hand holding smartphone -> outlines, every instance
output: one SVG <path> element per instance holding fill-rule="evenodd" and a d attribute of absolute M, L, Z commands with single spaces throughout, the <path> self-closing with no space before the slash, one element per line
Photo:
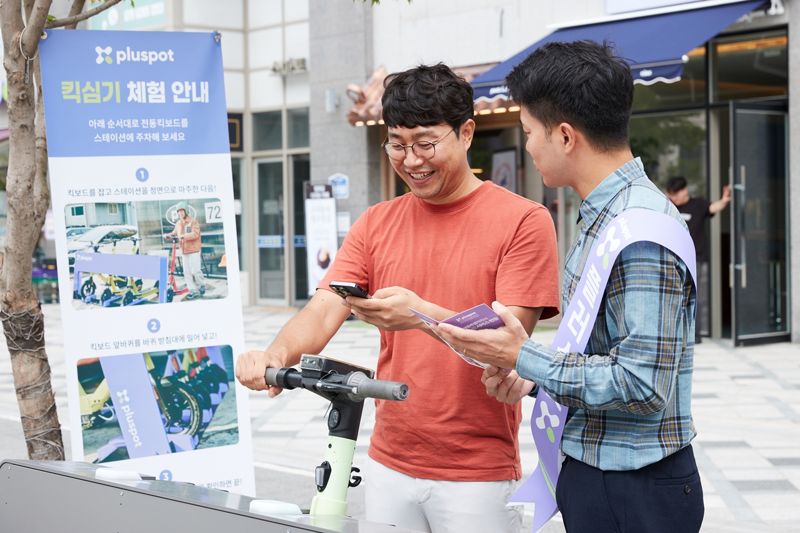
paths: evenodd
<path fill-rule="evenodd" d="M 362 287 L 355 282 L 343 281 L 331 281 L 329 284 L 330 288 L 342 297 L 352 296 L 362 298 L 369 298 L 368 292 Z"/>

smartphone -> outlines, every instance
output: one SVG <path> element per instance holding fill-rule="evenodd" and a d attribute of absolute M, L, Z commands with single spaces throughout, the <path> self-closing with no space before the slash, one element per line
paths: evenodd
<path fill-rule="evenodd" d="M 330 288 L 342 297 L 353 296 L 361 298 L 369 298 L 368 292 L 362 287 L 355 282 L 343 281 L 331 281 L 329 284 Z"/>

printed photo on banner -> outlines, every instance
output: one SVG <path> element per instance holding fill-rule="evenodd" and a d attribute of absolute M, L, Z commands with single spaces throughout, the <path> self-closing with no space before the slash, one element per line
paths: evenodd
<path fill-rule="evenodd" d="M 66 235 L 70 285 L 73 289 L 73 308 L 90 309 L 225 298 L 228 292 L 227 271 L 221 201 L 215 198 L 185 200 L 162 200 L 114 203 L 90 203 L 70 204 L 65 207 Z"/>
<path fill-rule="evenodd" d="M 209 346 L 133 354 L 81 359 L 77 363 L 77 370 L 84 455 L 87 461 L 102 463 L 237 444 L 239 437 L 232 351 L 231 346 Z"/>

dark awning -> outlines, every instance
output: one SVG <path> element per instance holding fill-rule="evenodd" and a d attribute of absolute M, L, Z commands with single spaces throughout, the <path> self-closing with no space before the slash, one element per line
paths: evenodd
<path fill-rule="evenodd" d="M 617 54 L 630 63 L 635 83 L 648 85 L 657 82 L 677 82 L 682 74 L 687 52 L 709 40 L 744 15 L 765 4 L 766 0 L 750 0 L 742 2 L 649 16 L 604 22 L 559 29 L 486 72 L 472 80 L 476 100 L 490 100 L 496 98 L 508 98 L 505 80 L 513 68 L 539 47 L 550 42 L 568 42 L 582 40 L 613 43 Z"/>

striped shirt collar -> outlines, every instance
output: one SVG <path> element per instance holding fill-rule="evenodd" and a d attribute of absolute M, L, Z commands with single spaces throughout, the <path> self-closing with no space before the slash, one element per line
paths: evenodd
<path fill-rule="evenodd" d="M 603 179 L 599 185 L 593 189 L 579 207 L 579 222 L 583 222 L 582 228 L 591 227 L 601 212 L 616 195 L 625 187 L 637 179 L 646 178 L 645 170 L 640 158 L 637 157 L 628 161 Z"/>

